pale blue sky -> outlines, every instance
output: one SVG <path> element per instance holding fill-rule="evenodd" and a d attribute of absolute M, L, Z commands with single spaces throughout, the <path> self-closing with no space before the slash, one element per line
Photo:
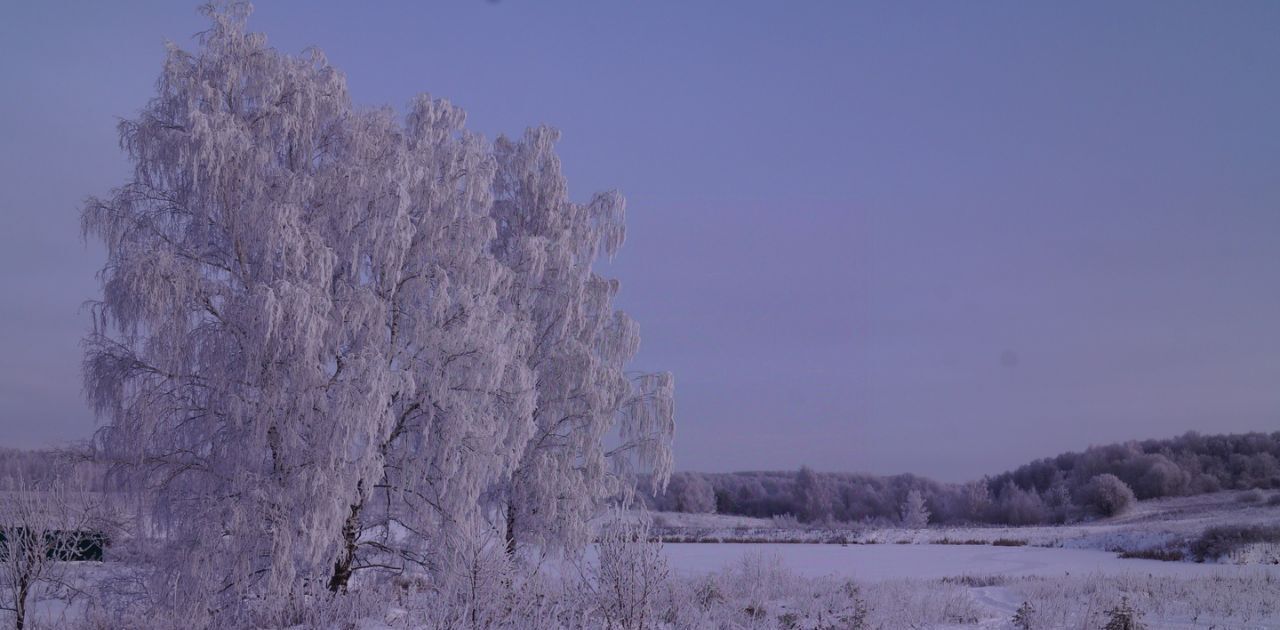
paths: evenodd
<path fill-rule="evenodd" d="M 546 121 L 563 129 L 562 154 L 574 196 L 616 186 L 629 197 L 629 240 L 611 271 L 623 281 L 622 303 L 642 324 L 644 343 L 637 367 L 673 369 L 678 378 L 678 467 L 717 470 L 812 467 L 967 478 L 1091 443 L 1182 433 L 1280 429 L 1280 4 L 1267 2 L 981 3 L 925 2 L 287 2 L 264 0 L 249 24 L 286 52 L 317 44 L 345 74 L 358 103 L 402 105 L 417 91 L 447 97 L 469 110 L 471 127 L 490 136 Z M 101 251 L 78 240 L 78 201 L 122 181 L 128 166 L 115 144 L 115 119 L 134 114 L 150 95 L 167 38 L 189 48 L 203 23 L 191 4 L 158 2 L 8 3 L 0 16 L 0 445 L 35 446 L 89 435 L 95 425 L 80 394 L 78 341 L 87 323 L 79 304 L 94 295 Z"/>

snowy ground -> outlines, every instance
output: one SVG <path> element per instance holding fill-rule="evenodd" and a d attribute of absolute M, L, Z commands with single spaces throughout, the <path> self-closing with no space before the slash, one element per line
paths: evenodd
<path fill-rule="evenodd" d="M 882 544 L 909 543 L 915 544 L 973 542 L 989 544 L 998 540 L 1020 541 L 1032 546 L 1106 550 L 1144 550 L 1178 543 L 1197 536 L 1209 527 L 1227 525 L 1280 524 L 1280 505 L 1267 505 L 1266 501 L 1243 503 L 1240 492 L 1220 492 L 1211 494 L 1139 502 L 1130 512 L 1118 517 L 1062 526 L 1009 527 L 1005 526 L 938 527 L 916 530 L 893 528 L 860 528 L 856 526 L 810 527 L 781 526 L 769 519 L 722 515 L 659 513 L 654 516 L 655 531 L 667 541 L 688 542 L 777 542 Z"/>
<path fill-rule="evenodd" d="M 1106 612 L 1128 598 L 1151 629 L 1216 628 L 1221 629 L 1280 630 L 1280 566 L 1178 563 L 1117 559 L 1113 553 L 1085 549 L 957 545 L 664 544 L 664 554 L 672 573 L 653 606 L 657 617 L 677 620 L 652 626 L 663 630 L 732 628 L 814 630 L 821 628 L 858 627 L 872 629 L 931 628 L 1001 630 L 1009 628 L 1015 611 L 1028 602 L 1034 611 L 1032 629 L 1101 628 L 1108 622 Z M 383 630 L 453 627 L 441 624 L 428 592 L 398 600 L 398 604 L 342 625 L 298 625 L 291 628 L 338 627 Z M 74 628 L 82 605 L 43 600 L 36 608 L 36 628 Z M 586 592 L 551 577 L 542 587 L 551 598 L 583 598 Z M 599 627 L 592 625 L 559 625 L 542 618 L 532 624 L 507 627 Z M 866 615 L 862 625 L 849 625 L 861 605 Z M 86 562 L 79 568 L 99 573 L 103 566 Z"/>
<path fill-rule="evenodd" d="M 1033 628 L 1099 628 L 1108 622 L 1108 612 L 1126 599 L 1140 611 L 1148 628 L 1280 629 L 1280 564 L 1260 564 L 1252 557 L 1249 564 L 1176 562 L 1120 558 L 1117 551 L 1151 549 L 1184 543 L 1213 526 L 1280 524 L 1280 506 L 1239 500 L 1241 493 L 1226 493 L 1143 502 L 1121 517 L 1063 526 L 1025 527 L 934 527 L 918 530 L 888 528 L 802 527 L 770 520 L 718 515 L 658 514 L 653 521 L 666 540 L 697 540 L 703 543 L 665 543 L 664 552 L 674 576 L 697 583 L 717 574 L 726 582 L 744 566 L 772 565 L 772 581 L 788 575 L 796 585 L 789 597 L 777 596 L 768 605 L 783 626 L 799 616 L 798 628 L 821 627 L 805 593 L 829 593 L 841 580 L 857 583 L 872 612 L 867 627 L 970 628 L 1011 628 L 1014 611 L 1029 603 Z M 1026 546 L 992 546 L 997 540 Z"/>
<path fill-rule="evenodd" d="M 1011 628 L 1014 611 L 1029 604 L 1033 628 L 1101 628 L 1107 624 L 1108 612 L 1127 599 L 1141 613 L 1148 628 L 1280 629 L 1280 565 L 1174 562 L 1119 558 L 1114 549 L 1153 546 L 1198 535 L 1207 527 L 1228 524 L 1280 523 L 1280 506 L 1238 502 L 1233 492 L 1220 494 L 1143 503 L 1124 517 L 1060 527 L 987 527 L 900 529 L 807 528 L 769 520 L 716 515 L 656 514 L 655 523 L 670 532 L 695 533 L 708 541 L 752 532 L 774 542 L 705 544 L 665 542 L 662 551 L 671 576 L 657 587 L 652 605 L 660 629 L 785 628 L 796 630 L 849 627 L 887 630 L 905 628 Z M 376 630 L 454 627 L 440 617 L 436 594 L 398 590 L 390 608 L 376 591 L 367 594 L 375 600 L 352 606 L 342 626 L 305 622 L 291 628 L 342 627 Z M 515 597 L 559 609 L 558 615 L 513 619 L 506 627 L 600 627 L 591 623 L 570 623 L 574 611 L 597 611 L 601 603 L 576 580 L 581 572 L 545 570 L 538 579 L 526 579 Z M 99 629 L 112 626 L 81 624 L 87 595 L 71 599 L 35 597 L 34 627 Z M 77 563 L 73 582 L 87 586 L 110 569 L 109 564 Z M 1001 539 L 1028 542 L 1025 546 L 996 546 L 988 543 Z M 497 597 L 495 606 L 507 611 L 507 601 Z M 973 539 L 989 544 L 959 544 Z M 848 537 L 850 544 L 829 544 Z"/>
<path fill-rule="evenodd" d="M 790 597 L 776 596 L 766 606 L 784 620 L 789 614 L 813 621 L 816 612 L 806 602 L 807 594 L 835 590 L 830 585 L 850 581 L 860 586 L 862 598 L 876 614 L 868 627 L 971 628 L 1011 628 L 1012 615 L 1025 603 L 1030 603 L 1034 628 L 1101 628 L 1108 622 L 1107 612 L 1126 598 L 1142 613 L 1148 628 L 1185 628 L 1280 629 L 1280 566 L 1184 563 L 1118 559 L 1115 553 L 1087 549 L 953 545 L 698 544 L 664 544 L 664 551 L 674 574 L 695 584 L 712 574 L 729 583 L 736 573 L 766 573 L 772 582 L 796 583 Z"/>

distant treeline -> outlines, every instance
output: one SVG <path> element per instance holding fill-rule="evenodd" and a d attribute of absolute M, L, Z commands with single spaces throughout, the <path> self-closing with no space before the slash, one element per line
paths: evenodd
<path fill-rule="evenodd" d="M 901 522 L 912 490 L 923 496 L 930 524 L 981 523 L 1023 525 L 1065 522 L 1123 512 L 1134 500 L 1189 495 L 1225 490 L 1280 488 L 1280 431 L 1272 433 L 1203 436 L 1193 432 L 1175 438 L 1099 446 L 1035 461 L 1011 471 L 962 484 L 944 483 L 913 475 L 880 476 L 849 473 L 819 473 L 805 467 L 796 472 L 676 473 L 663 496 L 646 495 L 651 508 L 667 511 L 706 512 L 762 517 L 791 515 L 805 522 L 855 522 L 885 524 Z"/>

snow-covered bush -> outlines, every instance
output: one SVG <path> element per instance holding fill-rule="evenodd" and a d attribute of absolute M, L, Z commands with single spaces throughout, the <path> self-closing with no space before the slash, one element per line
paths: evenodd
<path fill-rule="evenodd" d="M 1024 601 L 1015 612 L 1014 616 L 1012 617 L 1011 622 L 1017 630 L 1035 630 L 1036 626 L 1034 625 L 1035 609 L 1029 602 Z"/>
<path fill-rule="evenodd" d="M 1114 475 L 1107 473 L 1094 476 L 1082 490 L 1078 499 L 1078 503 L 1097 514 L 1103 516 L 1113 516 L 1123 514 L 1135 503 L 1136 499 L 1131 489 L 1124 482 Z"/>
<path fill-rule="evenodd" d="M 1108 619 L 1106 624 L 1103 630 L 1144 630 L 1145 626 L 1141 621 L 1142 613 L 1134 608 L 1133 608 L 1127 597 L 1122 599 L 1120 604 L 1106 612 Z"/>
<path fill-rule="evenodd" d="M 656 609 L 661 590 L 670 587 L 667 583 L 669 572 L 661 543 L 650 541 L 648 522 L 643 519 L 627 519 L 620 514 L 603 525 L 596 544 L 597 558 L 587 571 L 583 586 L 593 595 L 605 628 L 625 630 L 643 630 L 657 626 Z"/>

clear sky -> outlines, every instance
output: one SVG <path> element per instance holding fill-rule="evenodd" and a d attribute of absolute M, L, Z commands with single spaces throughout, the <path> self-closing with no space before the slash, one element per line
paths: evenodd
<path fill-rule="evenodd" d="M 641 322 L 644 342 L 636 367 L 672 369 L 678 381 L 677 467 L 695 470 L 784 469 L 806 463 L 818 469 L 919 473 L 957 481 L 1089 444 L 1176 434 L 1280 429 L 1280 2 L 631 2 L 287 2 L 262 0 L 249 24 L 285 52 L 318 45 L 346 75 L 360 104 L 402 106 L 418 91 L 446 97 L 469 110 L 469 126 L 491 137 L 545 121 L 563 129 L 561 152 L 574 197 L 616 186 L 628 196 L 628 245 L 609 270 L 623 281 L 622 305 Z M 96 425 L 81 396 L 78 349 L 103 252 L 79 240 L 78 202 L 123 181 L 129 167 L 116 145 L 115 120 L 135 113 L 150 95 L 167 38 L 187 48 L 204 25 L 191 4 L 168 1 L 6 3 L 0 17 L 0 445 L 30 447 L 89 436 Z"/>

